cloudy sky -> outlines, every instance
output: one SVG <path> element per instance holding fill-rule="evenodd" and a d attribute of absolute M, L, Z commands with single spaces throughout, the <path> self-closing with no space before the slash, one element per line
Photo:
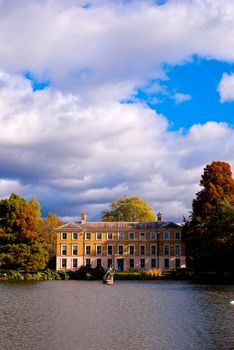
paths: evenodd
<path fill-rule="evenodd" d="M 79 219 L 81 210 L 86 209 L 89 220 L 97 220 L 113 199 L 125 195 L 137 195 L 147 200 L 155 211 L 162 211 L 164 219 L 181 221 L 183 216 L 188 216 L 192 200 L 199 189 L 199 182 L 204 166 L 216 159 L 234 164 L 234 0 L 92 0 L 0 0 L 0 163 L 0 198 L 6 198 L 14 191 L 27 199 L 35 195 L 41 204 L 43 216 L 52 211 L 67 220 Z"/>

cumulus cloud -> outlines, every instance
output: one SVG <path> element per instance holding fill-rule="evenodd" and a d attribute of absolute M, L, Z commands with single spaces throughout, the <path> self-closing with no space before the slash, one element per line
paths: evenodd
<path fill-rule="evenodd" d="M 216 159 L 225 159 L 233 163 L 234 131 L 224 123 L 209 122 L 204 125 L 195 125 L 186 133 L 168 131 L 168 120 L 142 104 L 122 104 L 117 101 L 85 107 L 76 95 L 62 93 L 52 87 L 41 91 L 33 92 L 29 81 L 21 76 L 1 73 L 0 106 L 0 122 L 1 138 L 0 143 L 1 179 L 1 197 L 14 191 L 27 197 L 34 195 L 41 201 L 43 212 L 54 211 L 62 216 L 78 218 L 82 209 L 86 208 L 90 217 L 94 217 L 107 207 L 110 202 L 117 197 L 125 195 L 138 195 L 149 201 L 155 210 L 162 210 L 167 218 L 178 220 L 189 211 L 192 198 L 197 190 L 201 172 L 206 163 Z"/>
<path fill-rule="evenodd" d="M 168 130 L 169 123 L 166 117 L 157 113 L 136 100 L 130 104 L 118 102 L 133 96 L 141 86 L 148 87 L 149 93 L 160 92 L 165 93 L 164 88 L 155 81 L 160 78 L 166 79 L 164 64 L 183 64 L 195 54 L 203 57 L 234 61 L 234 5 L 232 1 L 222 0 L 185 0 L 169 1 L 158 7 L 153 0 L 138 1 L 106 0 L 89 1 L 89 6 L 82 0 L 59 1 L 55 0 L 22 0 L 20 7 L 17 0 L 0 2 L 0 125 L 1 197 L 7 196 L 12 190 L 26 197 L 34 195 L 41 201 L 43 212 L 53 211 L 66 218 L 78 218 L 82 209 L 86 208 L 90 218 L 97 216 L 116 197 L 124 195 L 138 195 L 149 201 L 155 210 L 162 210 L 167 218 L 181 221 L 181 216 L 187 214 L 191 206 L 191 201 L 197 191 L 202 168 L 214 159 L 225 160 L 233 164 L 234 131 L 227 124 L 210 122 L 203 125 L 194 125 L 186 133 L 180 130 L 173 132 Z M 27 72 L 38 81 L 49 81 L 49 86 L 43 90 L 33 92 Z M 225 80 L 231 81 L 232 76 L 224 75 L 220 87 L 221 101 L 230 97 L 223 87 Z M 178 103 L 188 100 L 190 96 L 178 92 L 173 97 Z"/>
<path fill-rule="evenodd" d="M 40 79 L 50 80 L 53 86 L 64 91 L 77 91 L 84 101 L 114 100 L 124 98 L 134 93 L 135 87 L 146 83 L 150 79 L 162 77 L 161 63 L 177 64 L 189 59 L 194 54 L 209 58 L 211 57 L 224 60 L 234 60 L 234 5 L 232 1 L 220 0 L 189 1 L 185 0 L 167 2 L 162 6 L 157 6 L 154 1 L 91 1 L 88 8 L 84 7 L 85 2 L 77 0 L 69 0 L 65 2 L 54 0 L 34 1 L 22 0 L 20 7 L 17 0 L 3 1 L 0 5 L 0 65 L 5 71 L 14 72 L 31 71 Z"/>
<path fill-rule="evenodd" d="M 220 101 L 223 102 L 230 101 L 234 101 L 234 74 L 228 74 L 224 73 L 218 87 L 218 90 L 220 94 Z"/>

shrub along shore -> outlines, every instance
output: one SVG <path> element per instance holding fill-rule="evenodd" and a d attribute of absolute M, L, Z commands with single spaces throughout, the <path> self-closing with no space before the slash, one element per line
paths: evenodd
<path fill-rule="evenodd" d="M 205 272 L 197 272 L 187 269 L 177 269 L 164 274 L 160 269 L 152 269 L 144 272 L 116 272 L 114 279 L 117 280 L 137 280 L 141 281 L 158 280 L 185 280 L 196 283 L 205 284 L 234 284 L 234 275 L 229 273 Z M 13 280 L 28 281 L 40 281 L 63 280 L 102 280 L 103 277 L 106 271 L 102 267 L 98 268 L 93 268 L 86 266 L 82 266 L 76 271 L 56 271 L 51 269 L 47 269 L 43 271 L 30 272 L 22 270 L 0 270 L 0 281 L 9 281 Z"/>
<path fill-rule="evenodd" d="M 106 271 L 101 267 L 97 268 L 93 268 L 89 266 L 82 266 L 76 271 L 57 271 L 49 269 L 42 271 L 29 272 L 22 270 L 0 270 L 0 281 L 17 280 L 34 280 L 38 281 L 55 280 L 102 280 L 103 277 Z M 161 270 L 157 269 L 153 269 L 143 272 L 115 272 L 115 280 L 151 280 L 174 279 L 188 279 L 189 275 L 185 269 L 179 269 L 175 271 L 169 271 L 171 273 L 163 274 Z"/>

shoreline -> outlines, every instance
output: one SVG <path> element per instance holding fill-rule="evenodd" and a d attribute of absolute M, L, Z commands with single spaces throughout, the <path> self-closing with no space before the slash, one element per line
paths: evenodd
<path fill-rule="evenodd" d="M 151 275 L 146 272 L 116 272 L 114 279 L 116 281 L 178 281 L 187 281 L 192 283 L 205 284 L 234 284 L 234 275 L 228 272 L 213 272 L 208 271 L 198 272 L 191 271 L 186 269 L 186 271 L 171 271 L 166 274 L 160 274 Z M 76 271 L 57 271 L 49 269 L 42 271 L 36 271 L 32 272 L 15 270 L 8 270 L 0 271 L 0 282 L 9 281 L 41 281 L 64 280 L 88 280 L 92 281 L 97 280 L 102 280 L 104 273 L 104 269 L 93 269 L 91 271 L 84 267 Z"/>

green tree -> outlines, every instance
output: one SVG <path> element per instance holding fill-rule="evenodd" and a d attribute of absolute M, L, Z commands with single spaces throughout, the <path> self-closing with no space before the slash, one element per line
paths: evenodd
<path fill-rule="evenodd" d="M 0 266 L 3 268 L 20 268 L 28 270 L 36 270 L 45 268 L 48 260 L 48 254 L 40 241 L 38 234 L 40 221 L 41 219 L 39 202 L 34 198 L 27 202 L 25 199 L 16 194 L 12 193 L 9 199 L 0 200 Z"/>
<path fill-rule="evenodd" d="M 211 270 L 216 272 L 227 271 L 231 272 L 234 261 L 234 183 L 229 163 L 222 162 L 212 162 L 211 165 L 207 165 L 202 176 L 200 184 L 204 188 L 197 193 L 197 197 L 193 200 L 193 210 L 189 219 L 184 223 L 183 230 L 183 237 L 185 241 L 188 261 L 188 265 L 199 271 Z"/>
<path fill-rule="evenodd" d="M 119 198 L 111 203 L 111 210 L 107 210 L 103 212 L 102 221 L 111 222 L 116 221 L 137 222 L 152 222 L 156 220 L 156 218 L 152 210 L 148 204 L 142 199 L 138 197 L 128 197 L 126 196 L 122 198 Z"/>

